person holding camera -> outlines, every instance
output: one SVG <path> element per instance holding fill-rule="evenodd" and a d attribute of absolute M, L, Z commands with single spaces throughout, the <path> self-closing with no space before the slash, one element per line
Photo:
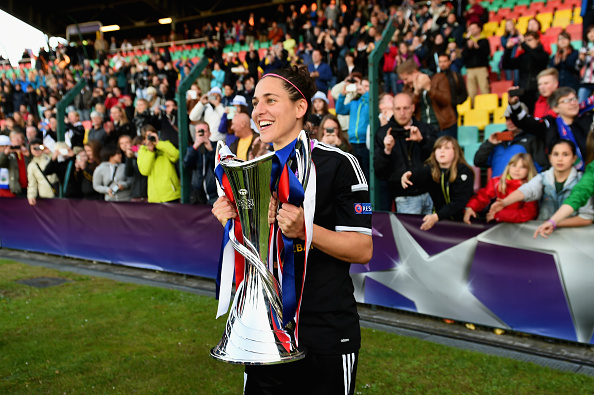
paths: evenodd
<path fill-rule="evenodd" d="M 215 143 L 210 140 L 211 134 L 209 126 L 206 122 L 199 122 L 195 127 L 196 131 L 194 144 L 187 148 L 186 154 L 183 161 L 184 168 L 192 171 L 191 182 L 192 189 L 190 197 L 190 203 L 195 204 L 214 204 L 218 197 L 216 181 L 216 177 L 214 172 L 215 166 Z"/>
<path fill-rule="evenodd" d="M 365 77 L 360 79 L 351 75 L 346 80 L 336 102 L 336 114 L 349 116 L 348 137 L 353 150 L 353 154 L 357 159 L 364 173 L 366 179 L 369 179 L 369 170 L 370 164 L 369 153 L 369 149 L 367 145 L 367 131 L 369 124 L 369 80 Z M 346 104 L 347 93 L 353 94 L 352 99 Z"/>
<path fill-rule="evenodd" d="M 504 113 L 506 121 L 506 130 L 491 134 L 486 141 L 481 144 L 474 157 L 474 166 L 482 168 L 491 168 L 491 179 L 500 176 L 506 167 L 510 159 L 517 153 L 529 153 L 538 172 L 547 165 L 547 160 L 544 148 L 539 140 L 534 136 L 524 131 L 515 125 L 511 119 L 511 110 L 508 106 Z M 527 107 L 521 102 L 522 109 L 527 112 Z"/>
<path fill-rule="evenodd" d="M 570 140 L 576 146 L 577 160 L 575 164 L 576 169 L 583 171 L 585 167 L 585 160 L 587 153 L 587 147 L 586 140 L 593 121 L 593 111 L 583 111 L 577 97 L 575 90 L 569 87 L 559 87 L 549 98 L 549 105 L 557 116 L 548 115 L 541 119 L 532 118 L 522 107 L 518 97 L 510 95 L 508 99 L 512 122 L 520 128 L 536 137 L 544 147 L 551 147 L 557 140 Z M 550 169 L 550 163 L 548 159 L 542 170 Z"/>
<path fill-rule="evenodd" d="M 109 145 L 102 148 L 100 155 L 102 162 L 93 173 L 93 187 L 95 191 L 104 195 L 105 201 L 130 201 L 130 189 L 131 177 L 126 177 L 125 172 L 125 167 L 122 161 L 122 154 L 116 145 Z"/>
<path fill-rule="evenodd" d="M 27 178 L 28 182 L 27 191 L 27 196 L 29 204 L 35 206 L 38 198 L 53 198 L 58 196 L 59 190 L 59 181 L 57 175 L 46 176 L 43 171 L 51 160 L 51 152 L 48 148 L 43 146 L 41 139 L 33 139 L 30 145 L 31 153 L 33 157 L 27 167 Z"/>
<path fill-rule="evenodd" d="M 347 138 L 343 134 L 337 117 L 330 113 L 329 113 L 321 119 L 319 130 L 323 133 L 322 134 L 320 141 L 328 145 L 336 147 L 340 149 L 345 152 L 352 152 Z"/>
<path fill-rule="evenodd" d="M 431 214 L 433 207 L 433 203 L 425 188 L 421 185 L 414 185 L 405 189 L 401 187 L 400 178 L 402 174 L 415 168 L 420 168 L 430 156 L 437 137 L 437 130 L 431 126 L 414 118 L 415 108 L 412 97 L 406 93 L 399 93 L 394 98 L 394 114 L 387 124 L 379 129 L 376 134 L 375 145 L 374 170 L 378 178 L 387 182 L 389 190 L 381 193 L 389 193 L 390 201 L 395 200 L 397 213 L 412 214 Z"/>
<path fill-rule="evenodd" d="M 207 94 L 202 96 L 199 101 L 190 112 L 189 119 L 194 122 L 199 121 L 204 121 L 208 124 L 212 134 L 211 139 L 215 142 L 226 139 L 226 134 L 219 132 L 219 126 L 224 113 L 225 113 L 225 108 L 222 103 L 222 90 L 218 87 L 213 87 Z"/>
<path fill-rule="evenodd" d="M 143 144 L 139 148 L 137 160 L 138 168 L 140 173 L 148 177 L 147 182 L 148 203 L 155 203 L 178 202 L 181 196 L 181 188 L 175 165 L 179 158 L 179 151 L 171 142 L 164 140 L 160 140 L 157 130 L 151 125 L 145 125 L 142 129 L 142 133 L 145 138 Z"/>

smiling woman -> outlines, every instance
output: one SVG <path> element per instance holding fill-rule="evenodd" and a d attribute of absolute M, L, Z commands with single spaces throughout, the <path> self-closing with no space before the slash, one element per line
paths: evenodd
<path fill-rule="evenodd" d="M 34 55 L 38 54 L 40 48 L 47 45 L 46 34 L 7 13 L 0 9 L 0 54 L 6 59 L 10 61 L 11 65 L 16 67 L 25 49 L 29 49 Z"/>
<path fill-rule="evenodd" d="M 354 295 L 354 288 L 349 273 L 351 263 L 365 264 L 371 259 L 373 251 L 371 232 L 371 210 L 367 182 L 355 157 L 334 147 L 313 140 L 312 158 L 313 164 L 308 183 L 304 205 L 299 207 L 285 202 L 281 206 L 276 198 L 271 199 L 268 216 L 269 223 L 277 226 L 285 237 L 293 240 L 295 292 L 299 297 L 296 314 L 289 324 L 294 327 L 300 349 L 307 350 L 304 359 L 285 364 L 246 366 L 245 393 L 354 393 L 359 350 L 361 342 L 358 313 Z M 317 89 L 306 69 L 294 67 L 268 73 L 259 81 L 254 93 L 252 117 L 260 132 L 260 137 L 263 142 L 272 144 L 276 151 L 289 146 L 301 132 L 310 109 L 311 98 Z M 236 208 L 228 198 L 222 197 L 215 202 L 212 212 L 223 225 L 236 215 Z M 307 230 L 305 224 L 313 215 L 313 226 Z"/>

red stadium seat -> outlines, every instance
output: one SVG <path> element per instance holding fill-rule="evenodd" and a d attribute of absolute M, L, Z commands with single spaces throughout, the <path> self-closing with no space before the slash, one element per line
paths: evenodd
<path fill-rule="evenodd" d="M 511 80 L 504 80 L 500 81 L 495 81 L 491 82 L 491 92 L 496 94 L 501 98 L 503 93 L 507 92 L 512 85 L 513 87 L 513 81 Z"/>
<path fill-rule="evenodd" d="M 581 40 L 582 38 L 582 32 L 583 26 L 580 22 L 579 24 L 572 24 L 568 25 L 565 29 L 568 34 L 570 34 L 572 42 L 574 40 Z"/>

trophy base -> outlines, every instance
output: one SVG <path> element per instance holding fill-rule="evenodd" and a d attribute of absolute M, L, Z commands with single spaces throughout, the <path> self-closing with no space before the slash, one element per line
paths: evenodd
<path fill-rule="evenodd" d="M 306 351 L 298 351 L 281 357 L 277 356 L 270 356 L 270 358 L 266 358 L 266 356 L 257 354 L 252 352 L 250 357 L 241 359 L 237 359 L 226 353 L 217 346 L 211 349 L 210 356 L 214 359 L 226 363 L 242 365 L 270 365 L 287 363 L 297 361 L 302 359 L 306 356 Z"/>

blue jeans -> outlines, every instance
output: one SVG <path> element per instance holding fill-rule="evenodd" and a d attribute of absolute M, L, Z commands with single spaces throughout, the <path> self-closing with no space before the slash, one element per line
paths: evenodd
<path fill-rule="evenodd" d="M 581 85 L 578 91 L 578 98 L 580 103 L 584 101 L 590 97 L 593 94 L 594 90 L 594 84 L 581 84 Z"/>
<path fill-rule="evenodd" d="M 425 193 L 415 196 L 401 196 L 395 198 L 396 206 L 396 212 L 402 214 L 418 214 L 425 215 L 432 214 L 433 210 L 433 203 L 429 193 Z"/>

